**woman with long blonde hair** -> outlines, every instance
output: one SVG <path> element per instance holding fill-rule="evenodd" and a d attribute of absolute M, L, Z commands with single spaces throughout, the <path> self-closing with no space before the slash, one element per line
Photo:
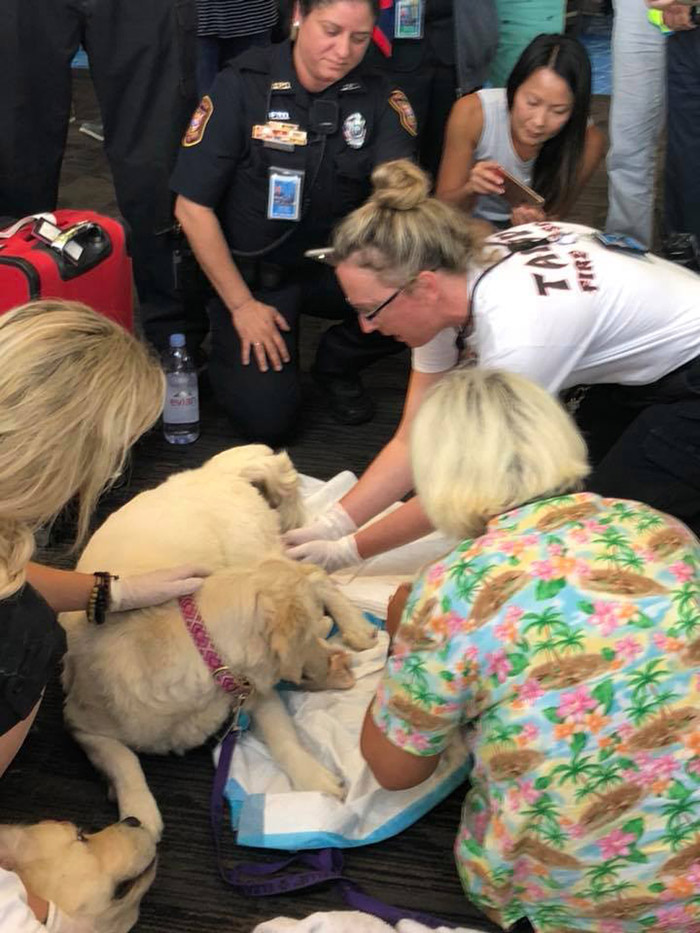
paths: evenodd
<path fill-rule="evenodd" d="M 64 637 L 54 613 L 87 608 L 93 616 L 160 602 L 192 591 L 199 585 L 201 572 L 191 566 L 124 579 L 54 569 L 31 562 L 35 531 L 51 521 L 72 498 L 78 500 L 77 545 L 86 536 L 92 511 L 101 492 L 119 475 L 131 444 L 158 418 L 164 399 L 164 376 L 156 359 L 130 333 L 82 304 L 55 300 L 31 302 L 0 317 L 0 605 L 2 670 L 0 676 L 0 774 L 4 772 L 30 728 L 51 669 L 64 650 Z"/>
<path fill-rule="evenodd" d="M 75 497 L 78 511 L 76 547 L 85 537 L 93 509 L 101 492 L 119 475 L 131 444 L 158 418 L 164 399 L 164 376 L 156 359 L 129 333 L 84 305 L 72 301 L 46 300 L 29 303 L 0 317 L 0 776 L 6 770 L 25 738 L 36 715 L 49 676 L 65 650 L 65 636 L 56 619 L 56 612 L 85 609 L 91 621 L 100 622 L 105 613 L 155 604 L 196 590 L 205 572 L 191 565 L 118 580 L 100 568 L 95 575 L 54 569 L 31 562 L 35 531 L 48 523 Z M 0 867 L 0 914 L 11 912 L 13 929 L 34 930 L 39 922 L 57 933 L 90 933 L 90 925 L 66 916 L 54 905 L 26 890 L 17 875 Z"/>

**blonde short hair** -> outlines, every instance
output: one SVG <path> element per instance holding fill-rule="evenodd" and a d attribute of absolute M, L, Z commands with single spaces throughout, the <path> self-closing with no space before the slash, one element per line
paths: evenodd
<path fill-rule="evenodd" d="M 92 511 L 101 492 L 121 471 L 130 445 L 155 421 L 161 411 L 164 397 L 164 376 L 158 363 L 144 346 L 122 328 L 81 303 L 49 299 L 28 303 L 0 317 L 0 597 L 16 590 L 24 580 L 24 567 L 33 550 L 33 531 L 53 518 L 71 498 L 78 496 L 77 543 L 85 537 Z"/>
<path fill-rule="evenodd" d="M 481 534 L 488 520 L 497 515 L 531 501 L 579 488 L 589 469 L 585 442 L 571 418 L 558 401 L 538 385 L 521 376 L 496 370 L 461 367 L 443 377 L 430 393 L 417 412 L 412 429 L 411 450 L 415 487 L 428 516 L 438 529 L 461 539 Z"/>
<path fill-rule="evenodd" d="M 373 193 L 365 204 L 348 215 L 335 230 L 333 240 L 333 261 L 335 265 L 348 260 L 359 267 L 373 270 L 386 285 L 404 285 L 415 279 L 421 271 L 441 269 L 452 273 L 465 273 L 470 262 L 485 262 L 487 258 L 484 248 L 485 226 L 452 207 L 430 196 L 430 179 L 418 166 L 408 160 L 397 160 L 379 165 L 372 173 Z"/>

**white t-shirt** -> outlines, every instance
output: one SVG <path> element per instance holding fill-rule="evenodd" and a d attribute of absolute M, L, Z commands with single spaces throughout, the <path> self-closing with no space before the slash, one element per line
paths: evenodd
<path fill-rule="evenodd" d="M 700 354 L 700 275 L 650 254 L 640 255 L 607 248 L 593 239 L 593 228 L 567 223 L 544 222 L 524 225 L 491 236 L 487 242 L 496 246 L 517 239 L 550 237 L 550 242 L 532 251 L 515 253 L 478 283 L 471 310 L 473 328 L 468 342 L 481 367 L 508 369 L 531 378 L 553 393 L 575 385 L 606 383 L 644 385 L 656 381 Z M 413 368 L 420 373 L 439 373 L 451 369 L 459 362 L 455 327 L 440 331 L 429 343 L 413 350 Z M 470 296 L 483 269 L 473 269 L 467 274 Z"/>
<path fill-rule="evenodd" d="M 28 907 L 26 890 L 19 876 L 12 872 L 0 868 L 0 933 L 47 933 L 47 927 L 38 921 L 32 910 Z"/>

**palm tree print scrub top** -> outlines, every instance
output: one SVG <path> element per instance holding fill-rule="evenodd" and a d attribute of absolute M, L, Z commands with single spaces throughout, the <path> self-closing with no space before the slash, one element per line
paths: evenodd
<path fill-rule="evenodd" d="M 700 931 L 700 610 L 698 604 L 699 543 L 680 522 L 639 503 L 577 494 L 535 502 L 492 519 L 483 537 L 465 542 L 421 575 L 413 586 L 373 708 L 374 721 L 393 744 L 415 755 L 433 755 L 444 750 L 454 729 L 473 727 L 474 768 L 454 852 L 467 896 L 505 928 L 524 916 L 541 932 L 638 933 L 647 930 Z"/>

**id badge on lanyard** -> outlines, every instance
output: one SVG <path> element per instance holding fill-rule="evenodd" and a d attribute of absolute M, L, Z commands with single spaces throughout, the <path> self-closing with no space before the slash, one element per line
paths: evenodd
<path fill-rule="evenodd" d="M 299 221 L 301 214 L 301 203 L 303 183 L 305 173 L 304 170 L 288 169 L 275 166 L 271 166 L 269 170 L 267 219 L 275 220 Z"/>
<path fill-rule="evenodd" d="M 425 0 L 396 0 L 394 36 L 395 39 L 422 39 L 424 31 Z"/>

